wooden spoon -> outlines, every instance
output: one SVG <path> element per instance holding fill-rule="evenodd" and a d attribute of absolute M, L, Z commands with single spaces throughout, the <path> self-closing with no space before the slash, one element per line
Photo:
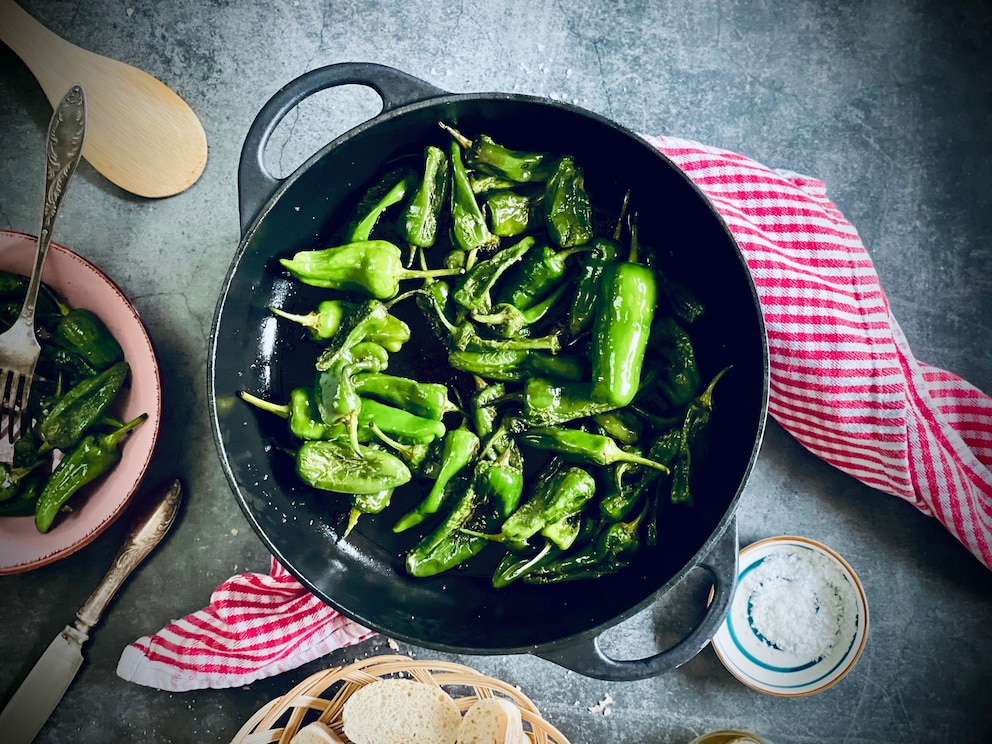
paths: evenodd
<path fill-rule="evenodd" d="M 199 178 L 206 164 L 207 146 L 204 130 L 197 116 L 182 98 L 156 78 L 127 64 L 85 50 L 68 42 L 46 28 L 11 0 L 0 0 L 0 39 L 15 52 L 34 74 L 51 104 L 55 106 L 73 84 L 80 84 L 85 90 L 89 109 L 86 139 L 82 155 L 95 169 L 124 190 L 149 198 L 167 197 L 185 190 Z"/>

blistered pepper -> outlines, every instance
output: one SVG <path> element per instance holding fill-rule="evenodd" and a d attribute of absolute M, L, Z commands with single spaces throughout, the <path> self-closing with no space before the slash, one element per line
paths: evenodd
<path fill-rule="evenodd" d="M 619 462 L 631 462 L 655 468 L 665 473 L 669 472 L 668 466 L 620 448 L 614 440 L 607 436 L 575 429 L 560 428 L 547 426 L 528 429 L 520 435 L 521 443 L 540 450 L 549 451 L 599 465 L 609 465 Z"/>
<path fill-rule="evenodd" d="M 444 384 L 422 382 L 409 378 L 381 373 L 362 373 L 354 376 L 355 389 L 364 398 L 373 398 L 404 409 L 420 417 L 440 421 L 444 415 L 458 409 L 450 399 L 448 388 Z"/>
<path fill-rule="evenodd" d="M 554 168 L 554 160 L 546 153 L 529 152 L 509 149 L 496 143 L 490 136 L 483 134 L 471 140 L 448 125 L 440 123 L 466 151 L 466 159 L 472 166 L 498 177 L 505 178 L 518 183 L 523 183 L 548 180 Z"/>
<path fill-rule="evenodd" d="M 548 231 L 555 243 L 564 248 L 574 247 L 587 242 L 593 238 L 592 211 L 589 196 L 585 189 L 582 169 L 578 167 L 571 156 L 559 158 L 554 172 L 548 180 L 543 201 Z"/>
<path fill-rule="evenodd" d="M 366 371 L 378 372 L 385 368 L 388 361 L 388 355 L 383 348 L 370 342 L 362 342 L 343 351 L 335 357 L 327 368 L 318 372 L 315 384 L 315 398 L 320 416 L 325 423 L 332 424 L 348 419 L 350 428 L 357 424 L 357 411 L 362 403 L 355 387 L 353 376 Z"/>
<path fill-rule="evenodd" d="M 502 351 L 543 350 L 556 354 L 562 347 L 562 330 L 554 327 L 544 336 L 533 338 L 492 339 L 483 337 L 472 322 L 464 321 L 457 324 L 447 317 L 445 310 L 448 293 L 445 282 L 431 282 L 417 297 L 417 303 L 429 325 L 442 343 L 451 351 L 468 351 L 479 352 Z"/>
<path fill-rule="evenodd" d="M 716 374 L 707 387 L 688 407 L 681 431 L 681 448 L 678 454 L 673 471 L 673 480 L 671 498 L 672 503 L 692 504 L 692 495 L 690 486 L 691 462 L 693 453 L 701 446 L 704 433 L 714 411 L 713 394 L 717 383 L 730 368 L 729 365 Z"/>
<path fill-rule="evenodd" d="M 59 319 L 55 332 L 56 343 L 71 351 L 78 353 L 90 364 L 98 370 L 103 370 L 124 359 L 124 354 L 122 348 L 109 329 L 95 313 L 85 308 L 75 308 L 70 310 Z"/>
<path fill-rule="evenodd" d="M 528 380 L 535 376 L 545 376 L 553 378 L 557 381 L 566 380 L 581 380 L 586 374 L 586 363 L 580 356 L 565 354 L 549 354 L 543 351 L 527 350 L 500 349 L 489 351 L 463 351 L 457 350 L 450 352 L 448 357 L 449 363 L 453 368 L 492 380 L 507 382 L 519 382 Z"/>
<path fill-rule="evenodd" d="M 61 460 L 42 490 L 36 505 L 35 524 L 39 532 L 46 533 L 51 527 L 58 513 L 70 498 L 84 486 L 113 468 L 122 459 L 121 449 L 125 436 L 148 418 L 144 412 L 109 434 L 87 434 Z"/>
<path fill-rule="evenodd" d="M 615 241 L 602 238 L 595 238 L 586 245 L 591 250 L 581 255 L 577 260 L 580 266 L 571 308 L 569 315 L 569 332 L 574 338 L 588 328 L 592 321 L 600 285 L 600 279 L 606 266 L 615 261 L 620 249 Z"/>
<path fill-rule="evenodd" d="M 484 204 L 489 216 L 489 223 L 493 234 L 499 237 L 513 237 L 521 234 L 533 228 L 540 213 L 532 200 L 525 195 L 509 190 L 497 190 L 486 193 L 484 197 Z"/>
<path fill-rule="evenodd" d="M 335 427 L 321 420 L 312 388 L 297 388 L 290 391 L 289 402 L 285 404 L 277 404 L 257 397 L 245 391 L 238 393 L 241 398 L 258 409 L 274 414 L 286 419 L 290 433 L 296 438 L 311 440 L 327 439 L 336 435 L 338 431 Z"/>
<path fill-rule="evenodd" d="M 467 170 L 462 159 L 461 146 L 454 140 L 450 147 L 451 180 L 450 201 L 450 209 L 452 224 L 452 231 L 456 243 L 462 250 L 471 252 L 480 249 L 490 249 L 498 246 L 499 238 L 490 231 L 484 214 L 473 191 Z"/>
<path fill-rule="evenodd" d="M 539 584 L 547 584 L 574 580 L 594 578 L 614 573 L 629 564 L 629 556 L 636 551 L 639 542 L 638 533 L 640 517 L 628 522 L 617 522 L 604 525 L 600 533 L 581 550 L 577 552 L 569 551 L 547 564 L 536 568 L 523 577 L 524 583 Z"/>
<path fill-rule="evenodd" d="M 390 207 L 401 202 L 411 190 L 416 187 L 417 176 L 410 168 L 399 168 L 388 173 L 367 191 L 358 205 L 345 233 L 343 243 L 350 243 L 369 240 L 371 234 L 383 213 Z"/>
<path fill-rule="evenodd" d="M 373 493 L 361 494 L 351 494 L 350 499 L 352 505 L 343 537 L 347 537 L 356 526 L 360 517 L 364 514 L 377 514 L 382 512 L 390 503 L 394 488 L 390 487 Z"/>
<path fill-rule="evenodd" d="M 589 247 L 580 247 L 558 250 L 546 245 L 542 245 L 529 251 L 517 267 L 508 275 L 503 283 L 498 298 L 500 303 L 508 303 L 521 310 L 529 308 L 560 288 L 569 266 L 567 260 L 571 255 L 589 251 Z"/>
<path fill-rule="evenodd" d="M 540 484 L 526 501 L 507 518 L 500 530 L 503 539 L 513 545 L 523 544 L 526 540 L 547 527 L 571 516 L 579 514 L 586 504 L 592 500 L 596 491 L 596 482 L 592 475 L 582 468 L 574 466 L 560 469 Z"/>
<path fill-rule="evenodd" d="M 472 462 L 479 448 L 479 437 L 463 423 L 460 427 L 448 431 L 444 436 L 440 458 L 441 468 L 430 491 L 419 504 L 399 519 L 393 528 L 394 532 L 399 533 L 419 524 L 428 516 L 435 513 L 440 506 L 445 489 L 449 481 Z"/>
<path fill-rule="evenodd" d="M 457 281 L 452 297 L 456 304 L 467 311 L 485 313 L 493 307 L 492 289 L 501 276 L 512 266 L 521 260 L 536 241 L 532 236 L 527 236 L 511 246 L 501 249 L 488 258 L 477 263 L 461 277 Z"/>
<path fill-rule="evenodd" d="M 536 324 L 545 319 L 555 306 L 568 287 L 567 283 L 561 283 L 550 295 L 524 309 L 520 309 L 509 303 L 501 303 L 497 305 L 488 313 L 472 313 L 472 320 L 477 323 L 481 323 L 490 327 L 499 335 L 506 338 L 531 335 L 530 326 Z"/>
<path fill-rule="evenodd" d="M 344 319 L 359 311 L 360 304 L 343 300 L 326 300 L 319 303 L 316 309 L 304 315 L 290 313 L 276 307 L 268 308 L 277 316 L 297 323 L 308 329 L 311 337 L 318 341 L 324 341 L 333 337 L 341 327 Z M 410 339 L 410 327 L 401 319 L 387 312 L 377 327 L 369 329 L 359 340 L 366 340 L 374 342 L 395 353 Z"/>
<path fill-rule="evenodd" d="M 448 185 L 448 159 L 444 151 L 433 145 L 428 145 L 424 151 L 424 173 L 419 185 L 404 208 L 399 219 L 399 233 L 409 244 L 422 248 L 429 248 L 435 244 L 441 210 L 446 200 Z"/>
<path fill-rule="evenodd" d="M 442 523 L 423 539 L 408 553 L 405 563 L 407 572 L 416 577 L 433 576 L 453 568 L 482 551 L 491 541 L 483 535 L 494 528 L 516 507 L 523 489 L 523 474 L 519 466 L 508 457 L 497 461 L 489 460 L 480 462 L 458 502 Z"/>
<path fill-rule="evenodd" d="M 348 443 L 337 440 L 305 441 L 296 453 L 296 472 L 304 482 L 318 489 L 347 494 L 369 494 L 400 486 L 410 481 L 412 475 L 408 467 L 394 454 L 360 444 L 357 451 Z"/>
<path fill-rule="evenodd" d="M 523 392 L 523 417 L 531 425 L 549 426 L 560 424 L 612 410 L 616 407 L 612 404 L 599 402 L 591 400 L 591 384 L 584 381 L 556 379 L 536 376 L 526 379 Z"/>
<path fill-rule="evenodd" d="M 403 267 L 400 249 L 391 242 L 384 240 L 364 240 L 316 250 L 299 251 L 290 259 L 280 258 L 280 263 L 298 280 L 309 285 L 343 291 L 355 291 L 380 300 L 395 297 L 398 293 L 400 280 L 445 276 L 460 273 L 458 269 L 413 270 Z"/>
<path fill-rule="evenodd" d="M 129 373 L 128 362 L 120 361 L 97 375 L 87 378 L 73 387 L 57 400 L 48 415 L 39 423 L 39 431 L 43 440 L 53 448 L 63 450 L 73 447 L 82 437 L 88 428 L 96 422 L 106 410 L 117 395 Z"/>
<path fill-rule="evenodd" d="M 357 421 L 360 430 L 371 430 L 374 425 L 380 430 L 406 444 L 430 444 L 434 439 L 444 437 L 447 427 L 439 420 L 421 417 L 398 407 L 382 403 L 374 399 L 361 398 Z"/>
<path fill-rule="evenodd" d="M 701 382 L 697 366 L 694 348 L 688 332 L 671 316 L 667 316 L 654 323 L 651 332 L 653 341 L 652 348 L 652 365 L 657 372 L 654 384 L 671 407 L 678 408 L 689 403 L 700 392 Z"/>
<path fill-rule="evenodd" d="M 53 381 L 59 380 L 65 385 L 69 387 L 80 382 L 85 378 L 97 375 L 100 371 L 86 360 L 81 354 L 57 345 L 48 343 L 42 343 L 36 371 L 36 379 L 42 378 Z"/>
<path fill-rule="evenodd" d="M 0 502 L 0 517 L 21 517 L 35 515 L 36 506 L 42 490 L 48 478 L 48 473 L 43 469 L 32 468 L 30 473 L 21 479 L 17 490 L 13 497 Z"/>

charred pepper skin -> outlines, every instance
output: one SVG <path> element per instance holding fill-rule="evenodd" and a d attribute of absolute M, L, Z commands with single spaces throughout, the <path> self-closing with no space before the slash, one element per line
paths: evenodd
<path fill-rule="evenodd" d="M 103 370 L 123 360 L 124 356 L 122 348 L 108 328 L 96 314 L 86 308 L 73 308 L 60 318 L 56 327 L 55 334 L 56 343 L 69 350 L 78 353 L 91 365 L 98 370 Z"/>
<path fill-rule="evenodd" d="M 449 153 L 451 174 L 450 207 L 453 234 L 457 245 L 463 250 L 469 252 L 479 249 L 491 249 L 499 246 L 499 237 L 493 234 L 489 229 L 487 221 L 472 187 L 470 179 L 462 157 L 461 145 L 452 140 Z"/>
<path fill-rule="evenodd" d="M 384 212 L 390 207 L 403 201 L 407 194 L 416 187 L 417 176 L 410 168 L 401 168 L 390 172 L 368 190 L 357 206 L 353 217 L 346 231 L 343 243 L 349 243 L 368 240 Z"/>
<path fill-rule="evenodd" d="M 69 499 L 83 487 L 115 466 L 122 457 L 120 449 L 127 434 L 147 419 L 147 414 L 141 414 L 109 434 L 104 435 L 90 434 L 82 438 L 74 448 L 62 459 L 41 491 L 35 510 L 35 525 L 39 532 L 47 534 L 59 512 Z"/>
<path fill-rule="evenodd" d="M 567 156 L 559 159 L 554 172 L 547 183 L 544 198 L 545 215 L 548 232 L 556 244 L 564 249 L 584 244 L 593 238 L 592 210 L 589 196 L 585 189 L 582 169 L 578 167 L 572 157 Z"/>
<path fill-rule="evenodd" d="M 399 458 L 387 452 L 360 444 L 357 452 L 349 443 L 337 440 L 305 441 L 298 450 L 296 456 L 296 472 L 304 482 L 318 489 L 345 494 L 364 494 L 375 493 L 400 486 L 410 481 L 412 477 L 410 470 Z"/>
<path fill-rule="evenodd" d="M 73 447 L 82 437 L 86 430 L 96 422 L 116 397 L 129 373 L 130 368 L 127 362 L 120 361 L 97 375 L 84 380 L 72 388 L 56 401 L 49 413 L 39 424 L 39 430 L 42 438 L 51 448 L 63 450 Z"/>
<path fill-rule="evenodd" d="M 447 197 L 449 180 L 448 169 L 448 158 L 444 151 L 433 145 L 428 145 L 424 152 L 424 173 L 419 184 L 401 213 L 398 225 L 399 233 L 410 245 L 422 248 L 429 248 L 435 245 L 441 211 Z"/>
<path fill-rule="evenodd" d="M 466 160 L 474 167 L 491 175 L 518 183 L 540 182 L 548 180 L 554 169 L 554 158 L 545 153 L 512 150 L 497 143 L 489 136 L 484 134 L 477 136 L 474 140 L 470 140 L 457 130 L 442 122 L 440 126 L 448 132 L 466 151 Z"/>

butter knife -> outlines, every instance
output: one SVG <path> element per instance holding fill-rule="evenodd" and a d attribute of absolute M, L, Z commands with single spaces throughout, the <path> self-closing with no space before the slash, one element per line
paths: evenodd
<path fill-rule="evenodd" d="M 82 664 L 82 644 L 89 640 L 88 632 L 98 621 L 107 605 L 130 574 L 158 544 L 175 521 L 181 500 L 182 486 L 178 479 L 164 486 L 150 500 L 147 511 L 140 517 L 117 554 L 109 570 L 96 589 L 77 612 L 75 622 L 65 627 L 47 648 L 0 714 L 0 739 L 7 744 L 28 744 L 32 742 L 60 701 Z"/>

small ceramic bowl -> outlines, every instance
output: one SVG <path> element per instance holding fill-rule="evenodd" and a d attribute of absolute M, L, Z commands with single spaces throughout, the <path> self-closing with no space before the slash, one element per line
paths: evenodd
<path fill-rule="evenodd" d="M 728 671 L 749 687 L 770 695 L 789 697 L 809 695 L 828 688 L 846 675 L 862 653 L 867 638 L 869 618 L 866 597 L 859 579 L 849 564 L 830 548 L 803 537 L 780 536 L 753 543 L 740 551 L 738 585 L 727 617 L 712 641 L 714 649 Z"/>
<path fill-rule="evenodd" d="M 159 432 L 162 406 L 161 385 L 157 360 L 149 337 L 137 313 L 118 286 L 100 270 L 64 246 L 52 242 L 43 271 L 43 281 L 64 298 L 70 306 L 90 309 L 103 321 L 121 345 L 131 369 L 130 378 L 115 405 L 115 411 L 121 420 L 128 420 L 145 412 L 148 417 L 124 442 L 121 460 L 113 470 L 72 498 L 73 512 L 60 518 L 47 534 L 38 533 L 32 517 L 0 517 L 0 574 L 12 574 L 37 568 L 65 557 L 91 542 L 121 514 L 137 489 L 148 467 Z M 29 276 L 34 260 L 36 238 L 20 233 L 0 231 L 0 269 Z"/>

